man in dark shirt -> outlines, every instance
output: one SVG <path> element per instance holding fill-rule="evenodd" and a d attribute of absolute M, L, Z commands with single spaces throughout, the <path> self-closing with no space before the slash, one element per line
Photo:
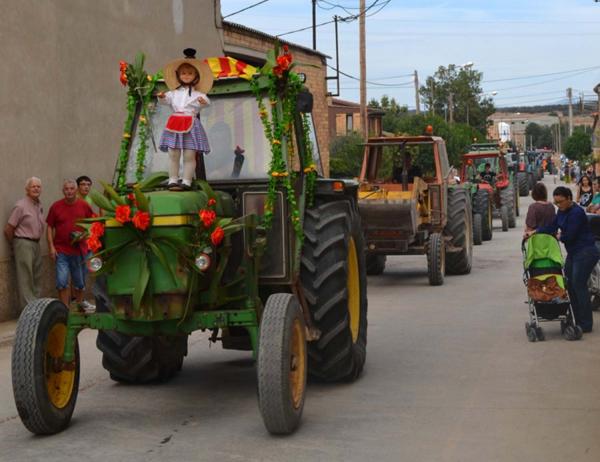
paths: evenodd
<path fill-rule="evenodd" d="M 480 175 L 482 180 L 483 180 L 491 184 L 492 183 L 494 182 L 496 174 L 495 172 L 491 170 L 491 166 L 490 162 L 485 164 L 485 169 Z"/>
<path fill-rule="evenodd" d="M 565 246 L 567 253 L 565 267 L 569 296 L 577 323 L 584 332 L 591 332 L 593 324 L 592 311 L 590 301 L 590 296 L 587 285 L 590 275 L 600 256 L 595 244 L 595 240 L 590 227 L 585 211 L 572 200 L 572 191 L 565 187 L 558 187 L 553 191 L 554 201 L 559 210 L 552 224 L 547 226 L 537 228 L 536 232 L 551 234 L 555 234 L 560 230 L 560 240 Z"/>

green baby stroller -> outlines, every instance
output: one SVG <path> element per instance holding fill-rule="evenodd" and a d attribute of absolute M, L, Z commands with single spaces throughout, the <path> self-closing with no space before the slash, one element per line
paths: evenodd
<path fill-rule="evenodd" d="M 563 260 L 559 243 L 554 236 L 547 234 L 534 234 L 522 243 L 524 270 L 523 280 L 528 290 L 529 322 L 525 323 L 526 334 L 530 342 L 541 341 L 545 339 L 544 333 L 540 325 L 541 322 L 560 321 L 561 331 L 567 340 L 579 340 L 582 336 L 582 330 L 577 326 L 566 288 L 566 281 L 563 271 Z"/>

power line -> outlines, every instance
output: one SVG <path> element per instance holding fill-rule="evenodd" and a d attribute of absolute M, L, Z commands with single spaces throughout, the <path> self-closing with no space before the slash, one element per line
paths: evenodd
<path fill-rule="evenodd" d="M 379 12 L 389 4 L 392 0 L 386 0 L 381 4 L 379 9 L 372 13 L 368 15 L 366 13 L 374 7 L 379 4 L 381 0 L 374 0 L 367 8 L 366 6 L 364 13 L 353 14 L 345 17 L 337 17 L 338 22 L 339 21 L 348 23 L 356 20 L 363 14 L 367 17 L 373 16 Z M 279 37 L 296 33 L 311 29 L 313 28 L 313 25 L 275 35 Z M 317 24 L 314 27 L 319 27 L 330 24 L 334 23 L 335 19 Z"/>
<path fill-rule="evenodd" d="M 569 75 L 553 79 L 550 79 L 538 82 L 527 84 L 495 89 L 497 91 L 502 91 L 529 87 L 543 84 L 575 77 L 590 71 L 591 70 L 585 70 Z"/>
<path fill-rule="evenodd" d="M 407 85 L 413 85 L 413 82 L 404 82 L 393 84 L 384 84 L 366 80 L 366 83 L 377 86 L 384 87 L 395 87 Z M 360 78 L 344 72 L 335 68 L 335 67 L 328 64 L 326 66 L 333 70 L 338 72 L 342 75 L 346 77 L 356 81 L 360 81 Z"/>
<path fill-rule="evenodd" d="M 577 72 L 582 71 L 588 71 L 596 69 L 600 69 L 600 66 L 594 66 L 592 67 L 575 69 L 564 71 L 533 75 L 517 77 L 498 79 L 487 80 L 483 80 L 482 83 L 487 83 L 496 82 L 517 80 L 534 78 L 550 76 Z"/>
<path fill-rule="evenodd" d="M 229 14 L 225 16 L 223 16 L 223 19 L 225 19 L 232 16 L 240 13 L 260 5 L 270 0 L 262 0 L 260 1 L 255 3 L 248 6 L 244 8 Z"/>

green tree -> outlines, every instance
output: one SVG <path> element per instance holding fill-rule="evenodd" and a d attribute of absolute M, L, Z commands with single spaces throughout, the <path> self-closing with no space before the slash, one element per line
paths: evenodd
<path fill-rule="evenodd" d="M 554 135 L 551 127 L 546 126 L 542 126 L 534 122 L 532 122 L 527 125 L 525 132 L 528 138 L 528 147 L 531 143 L 534 148 L 555 148 Z"/>
<path fill-rule="evenodd" d="M 364 147 L 360 145 L 365 141 L 358 132 L 352 132 L 347 135 L 334 138 L 331 142 L 329 147 L 330 153 L 330 176 L 334 178 L 350 178 L 359 176 L 362 164 Z"/>
<path fill-rule="evenodd" d="M 584 132 L 586 131 L 578 127 L 566 141 L 564 147 L 564 154 L 570 159 L 585 161 L 588 159 L 592 151 L 591 140 L 590 136 Z"/>
<path fill-rule="evenodd" d="M 448 116 L 447 112 L 452 99 L 452 104 L 454 121 L 470 125 L 480 131 L 485 133 L 487 117 L 495 112 L 495 108 L 490 97 L 484 97 L 481 85 L 483 73 L 475 70 L 471 67 L 458 67 L 453 64 L 447 67 L 440 66 L 433 76 L 429 76 L 419 91 L 423 97 L 426 105 L 431 113 Z"/>

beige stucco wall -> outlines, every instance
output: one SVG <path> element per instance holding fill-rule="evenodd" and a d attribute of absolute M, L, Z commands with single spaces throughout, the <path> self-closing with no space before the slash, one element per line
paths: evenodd
<path fill-rule="evenodd" d="M 182 49 L 189 46 L 196 48 L 199 56 L 219 56 L 223 48 L 220 30 L 220 6 L 218 0 L 106 0 L 98 1 L 76 0 L 4 0 L 0 22 L 1 39 L 0 54 L 0 105 L 2 116 L 0 127 L 0 218 L 3 227 L 14 203 L 23 193 L 24 179 L 33 175 L 41 177 L 43 184 L 42 201 L 46 212 L 52 202 L 60 197 L 62 179 L 87 174 L 94 180 L 111 178 L 118 152 L 125 114 L 125 92 L 119 81 L 119 60 L 132 61 L 139 50 L 147 53 L 146 70 L 155 73 L 166 61 L 180 56 Z M 17 311 L 9 246 L 2 237 L 0 241 L 0 321 L 13 317 Z M 48 270 L 44 285 L 51 293 L 52 275 Z M 46 268 L 53 269 L 47 260 Z"/>

